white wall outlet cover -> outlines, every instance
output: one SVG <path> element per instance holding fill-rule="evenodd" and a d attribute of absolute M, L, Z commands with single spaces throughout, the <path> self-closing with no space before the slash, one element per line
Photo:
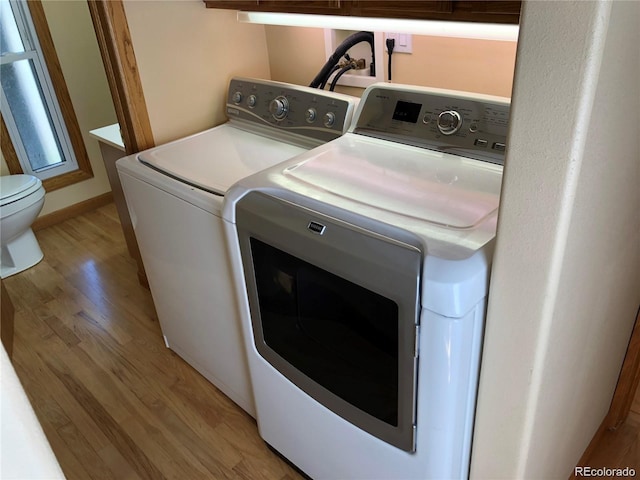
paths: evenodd
<path fill-rule="evenodd" d="M 386 48 L 386 40 L 390 38 L 395 39 L 395 44 L 393 53 L 412 53 L 412 35 L 407 33 L 387 32 L 384 34 L 385 44 L 385 50 Z"/>

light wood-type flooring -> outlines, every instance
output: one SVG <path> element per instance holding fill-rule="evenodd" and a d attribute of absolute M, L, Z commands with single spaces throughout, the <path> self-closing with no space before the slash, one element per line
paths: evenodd
<path fill-rule="evenodd" d="M 621 469 L 628 467 L 635 470 L 636 476 L 640 476 L 640 387 L 637 392 L 629 414 L 625 422 L 616 431 L 605 431 L 597 447 L 592 455 L 586 460 L 586 466 L 598 469 L 602 468 Z M 606 476 L 597 478 L 620 478 L 619 474 L 618 476 Z"/>
<path fill-rule="evenodd" d="M 255 421 L 173 352 L 165 347 L 149 291 L 138 284 L 134 262 L 129 258 L 114 204 L 110 205 L 36 232 L 46 258 L 34 268 L 3 280 L 16 309 L 13 355 L 14 366 L 65 474 L 70 479 L 200 479 L 293 480 L 303 478 L 268 448 L 259 436 Z"/>
<path fill-rule="evenodd" d="M 46 258 L 36 267 L 4 280 L 16 309 L 13 360 L 15 368 L 65 474 L 70 479 L 198 479 L 295 480 L 303 477 L 268 448 L 259 436 L 255 421 L 164 345 L 149 291 L 138 284 L 134 262 L 128 257 L 115 206 L 111 204 L 36 233 Z M 638 396 L 628 421 L 616 432 L 608 432 L 588 464 L 593 467 L 633 467 L 640 473 L 640 400 Z"/>

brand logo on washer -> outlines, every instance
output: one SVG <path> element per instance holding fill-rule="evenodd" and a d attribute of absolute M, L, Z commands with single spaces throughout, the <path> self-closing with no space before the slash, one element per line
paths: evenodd
<path fill-rule="evenodd" d="M 322 236 L 326 228 L 326 226 L 316 222 L 312 221 L 308 224 L 308 229 L 314 233 Z"/>

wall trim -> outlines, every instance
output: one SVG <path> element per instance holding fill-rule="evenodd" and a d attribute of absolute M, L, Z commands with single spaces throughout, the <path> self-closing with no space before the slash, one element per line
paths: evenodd
<path fill-rule="evenodd" d="M 83 201 L 42 216 L 38 217 L 35 221 L 32 226 L 33 231 L 37 231 L 49 227 L 106 205 L 113 202 L 113 192 L 108 192 L 101 195 Z"/>
<path fill-rule="evenodd" d="M 141 81 L 126 17 L 123 0 L 88 0 L 89 8 L 113 100 L 127 156 L 155 146 Z"/>

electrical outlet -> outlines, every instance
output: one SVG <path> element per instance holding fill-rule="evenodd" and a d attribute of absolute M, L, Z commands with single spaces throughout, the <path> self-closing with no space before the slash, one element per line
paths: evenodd
<path fill-rule="evenodd" d="M 395 39 L 395 44 L 393 53 L 412 53 L 412 35 L 405 33 L 400 33 L 386 32 L 384 35 L 384 39 L 392 38 Z"/>

